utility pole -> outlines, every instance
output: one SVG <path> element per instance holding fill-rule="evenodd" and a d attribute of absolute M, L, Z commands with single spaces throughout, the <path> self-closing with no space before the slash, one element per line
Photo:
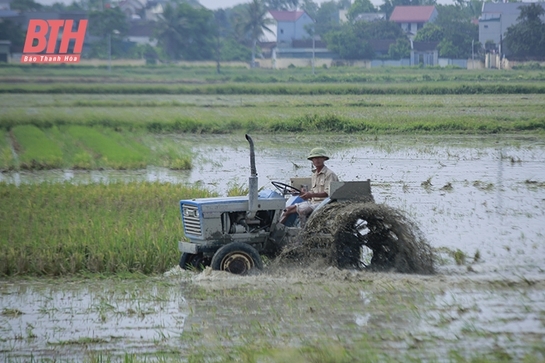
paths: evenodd
<path fill-rule="evenodd" d="M 474 69 L 474 39 L 472 39 L 472 69 Z"/>
<path fill-rule="evenodd" d="M 109 32 L 108 35 L 108 72 L 111 73 L 111 32 Z"/>
<path fill-rule="evenodd" d="M 313 50 L 312 57 L 312 74 L 315 75 L 315 36 L 313 32 L 312 39 L 312 44 Z"/>

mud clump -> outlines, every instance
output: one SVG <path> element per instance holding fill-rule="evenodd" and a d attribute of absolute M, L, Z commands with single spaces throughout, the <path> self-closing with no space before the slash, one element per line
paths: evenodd
<path fill-rule="evenodd" d="M 399 211 L 385 205 L 368 202 L 336 202 L 325 206 L 314 212 L 296 241 L 284 248 L 279 257 L 278 261 L 290 261 L 307 267 L 318 263 L 325 264 L 343 269 L 368 269 L 376 271 L 394 271 L 404 273 L 429 274 L 434 273 L 433 250 L 416 224 Z"/>

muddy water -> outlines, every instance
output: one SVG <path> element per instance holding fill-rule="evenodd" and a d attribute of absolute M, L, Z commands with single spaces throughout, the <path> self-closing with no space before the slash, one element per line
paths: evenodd
<path fill-rule="evenodd" d="M 238 277 L 207 271 L 201 274 L 173 272 L 162 278 L 144 281 L 0 282 L 0 357 L 82 357 L 99 354 L 151 353 L 184 358 L 197 355 L 222 356 L 232 348 L 273 346 L 298 347 L 323 341 L 349 348 L 351 352 L 374 351 L 379 355 L 444 360 L 454 354 L 472 357 L 482 354 L 519 359 L 526 355 L 543 359 L 545 334 L 545 140 L 541 138 L 513 136 L 356 137 L 276 136 L 254 135 L 259 186 L 269 188 L 271 179 L 286 182 L 293 176 L 308 176 L 311 164 L 304 157 L 310 148 L 323 143 L 331 152 L 328 164 L 344 180 L 370 179 L 376 201 L 402 210 L 417 222 L 438 254 L 438 274 L 434 276 L 416 276 L 340 271 L 322 266 L 276 270 L 266 269 L 266 273 L 258 276 Z M 249 172 L 248 146 L 242 135 L 179 138 L 181 143 L 190 144 L 195 154 L 195 168 L 190 172 L 176 172 L 155 168 L 131 173 L 58 171 L 49 173 L 3 174 L 0 180 L 17 183 L 40 181 L 105 182 L 112 180 L 158 180 L 201 185 L 224 194 L 232 184 L 246 185 Z M 457 249 L 465 259 L 461 265 L 455 262 L 454 253 Z"/>

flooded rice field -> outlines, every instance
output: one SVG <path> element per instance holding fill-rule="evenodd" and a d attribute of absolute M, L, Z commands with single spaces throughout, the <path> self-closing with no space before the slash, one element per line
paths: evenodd
<path fill-rule="evenodd" d="M 453 361 L 484 356 L 490 360 L 545 361 L 545 138 L 526 136 L 384 136 L 375 137 L 331 136 L 254 135 L 259 186 L 271 189 L 270 180 L 288 182 L 290 177 L 310 175 L 307 151 L 322 143 L 332 154 L 327 164 L 344 180 L 371 180 L 375 201 L 401 210 L 418 224 L 437 254 L 437 274 L 429 276 L 349 271 L 322 265 L 290 267 L 267 263 L 263 274 L 242 277 L 209 270 L 199 273 L 174 268 L 163 277 L 129 280 L 116 279 L 13 280 L 0 282 L 0 358 L 21 362 L 33 358 L 72 360 L 135 354 L 139 357 L 228 361 L 260 351 L 270 361 L 305 361 L 306 348 L 335 358 L 331 361 L 379 361 L 398 360 Z M 224 195 L 233 185 L 247 185 L 249 170 L 249 148 L 242 135 L 178 137 L 181 144 L 190 145 L 194 153 L 194 168 L 189 173 L 156 168 L 132 172 L 72 171 L 2 174 L 0 180 L 15 183 L 68 180 L 77 183 L 107 182 L 113 180 L 156 180 L 200 185 Z"/>

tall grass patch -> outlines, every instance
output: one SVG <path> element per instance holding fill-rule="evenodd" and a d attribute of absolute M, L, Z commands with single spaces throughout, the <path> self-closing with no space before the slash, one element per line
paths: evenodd
<path fill-rule="evenodd" d="M 11 149 L 8 133 L 0 129 L 0 170 L 9 170 L 14 169 L 15 163 L 12 150 Z"/>
<path fill-rule="evenodd" d="M 23 169 L 43 169 L 60 168 L 62 165 L 63 157 L 61 149 L 54 141 L 47 137 L 45 133 L 34 125 L 25 125 L 12 128 L 13 141 L 14 147 L 19 156 L 19 166 Z"/>
<path fill-rule="evenodd" d="M 180 199 L 212 196 L 210 191 L 167 183 L 130 182 L 126 183 L 75 185 L 68 183 L 55 184 L 49 183 L 17 186 L 0 182 L 0 272 L 1 276 L 28 275 L 43 275 L 54 276 L 87 272 L 110 274 L 126 272 L 138 272 L 146 274 L 161 273 L 175 266 L 179 258 L 177 243 L 184 236 L 178 204 Z"/>
<path fill-rule="evenodd" d="M 157 134 L 153 134 L 143 131 L 126 131 L 118 128 L 90 127 L 76 125 L 72 126 L 65 125 L 39 128 L 33 125 L 16 126 L 9 132 L 0 129 L 0 170 L 25 169 L 43 169 L 64 168 L 90 170 L 99 169 L 133 169 L 144 168 L 150 165 L 160 166 L 176 170 L 188 170 L 192 168 L 192 155 L 191 150 L 172 138 L 165 138 Z"/>
<path fill-rule="evenodd" d="M 97 163 L 103 164 L 107 167 L 115 169 L 136 169 L 145 167 L 147 164 L 147 156 L 149 153 L 147 149 L 137 143 L 127 139 L 123 139 L 117 135 L 110 132 L 106 134 L 102 133 L 95 129 L 81 126 L 70 126 L 67 131 L 70 135 L 80 142 L 84 148 L 88 150 Z M 88 158 L 82 151 L 82 158 Z M 75 162 L 81 162 L 76 157 Z"/>

